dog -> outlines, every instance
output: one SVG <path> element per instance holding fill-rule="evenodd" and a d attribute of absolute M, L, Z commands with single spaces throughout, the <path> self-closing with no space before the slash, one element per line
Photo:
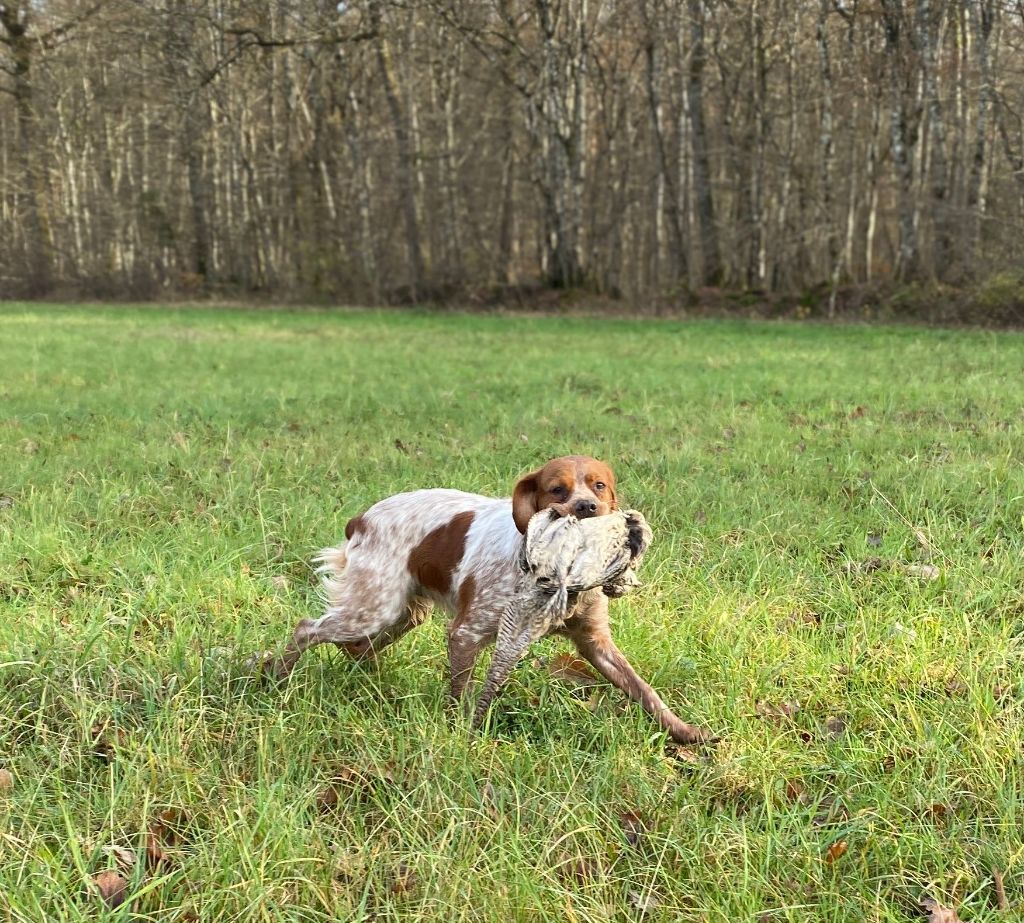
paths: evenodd
<path fill-rule="evenodd" d="M 370 659 L 425 620 L 433 604 L 451 613 L 447 636 L 451 699 L 467 700 L 474 667 L 482 650 L 494 642 L 500 620 L 515 592 L 520 546 L 530 518 L 544 508 L 581 518 L 605 515 L 618 508 L 615 475 L 609 466 L 589 456 L 559 456 L 517 480 L 511 498 L 497 499 L 450 489 L 426 489 L 395 495 L 380 501 L 347 523 L 344 542 L 321 552 L 319 559 L 327 608 L 319 619 L 301 619 L 282 654 L 268 662 L 268 668 L 281 679 L 287 676 L 306 649 L 330 642 L 357 659 Z M 608 597 L 598 588 L 579 593 L 570 605 L 568 617 L 555 631 L 570 638 L 580 655 L 602 675 L 650 713 L 675 742 L 693 743 L 711 739 L 707 732 L 678 718 L 649 684 L 642 679 L 614 643 L 609 630 Z"/>

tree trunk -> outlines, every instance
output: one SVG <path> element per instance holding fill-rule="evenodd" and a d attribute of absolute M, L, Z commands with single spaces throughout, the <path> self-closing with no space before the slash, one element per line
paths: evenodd
<path fill-rule="evenodd" d="M 898 188 L 899 242 L 896 276 L 901 281 L 908 281 L 916 277 L 919 269 L 918 243 L 913 201 L 914 175 L 913 160 L 917 132 L 912 133 L 906 113 L 907 88 L 903 79 L 904 51 L 902 0 L 882 0 L 883 20 L 888 61 L 890 96 L 890 133 L 893 168 Z"/>
<path fill-rule="evenodd" d="M 703 78 L 706 55 L 704 42 L 705 20 L 703 0 L 687 0 L 690 25 L 690 58 L 687 91 L 690 120 L 690 132 L 693 161 L 694 194 L 701 245 L 703 283 L 714 286 L 721 283 L 722 273 L 711 181 L 707 133 L 704 119 Z"/>
<path fill-rule="evenodd" d="M 35 42 L 28 34 L 28 11 L 21 15 L 20 9 L 4 5 L 0 7 L 0 24 L 4 27 L 6 40 L 13 62 L 11 74 L 18 132 L 17 148 L 21 178 L 18 191 L 24 203 L 24 241 L 27 291 L 32 297 L 47 294 L 52 284 L 52 259 L 47 206 L 46 158 L 39 145 L 38 121 L 32 82 L 32 67 Z"/>
<path fill-rule="evenodd" d="M 368 6 L 376 34 L 376 52 L 395 142 L 397 184 L 401 211 L 403 216 L 406 242 L 407 268 L 411 299 L 416 302 L 422 293 L 425 273 L 415 191 L 416 186 L 415 173 L 416 167 L 409 126 L 401 108 L 398 89 L 390 61 L 390 52 L 382 24 L 380 9 L 380 0 L 375 0 Z"/>
<path fill-rule="evenodd" d="M 658 174 L 664 193 L 664 215 L 668 222 L 671 277 L 673 284 L 686 275 L 688 266 L 685 253 L 679 193 L 676 182 L 676 173 L 670 168 L 660 94 L 661 71 L 656 36 L 645 2 L 643 6 L 644 16 L 650 31 L 645 48 L 647 94 Z"/>

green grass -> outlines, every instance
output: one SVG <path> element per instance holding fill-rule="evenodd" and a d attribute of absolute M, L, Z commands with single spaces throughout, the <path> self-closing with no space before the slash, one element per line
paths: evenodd
<path fill-rule="evenodd" d="M 995 909 L 991 867 L 1002 870 L 1011 904 L 1024 907 L 1022 736 L 1024 337 L 903 329 L 404 314 L 46 308 L 13 304 L 0 309 L 0 762 L 15 784 L 0 796 L 0 919 L 435 920 L 897 921 L 923 919 L 916 902 L 927 892 L 975 921 L 1021 918 Z M 340 536 L 346 519 L 389 493 L 430 484 L 505 495 L 519 473 L 563 452 L 591 453 L 614 463 L 625 501 L 646 513 L 656 533 L 639 592 L 612 605 L 617 642 L 680 715 L 719 731 L 722 743 L 694 763 L 672 759 L 653 723 L 611 688 L 572 690 L 527 661 L 506 688 L 488 735 L 472 738 L 445 707 L 444 620 L 435 618 L 367 667 L 323 648 L 305 658 L 285 687 L 258 685 L 240 666 L 245 654 L 283 642 L 297 618 L 317 612 L 311 553 Z M 104 845 L 133 847 L 166 808 L 183 814 L 169 864 L 132 878 L 133 902 L 108 912 L 81 898 L 85 881 L 112 863 Z M 374 777 L 342 786 L 335 811 L 318 810 L 317 797 L 333 777 Z M 627 838 L 621 815 L 631 811 L 643 829 Z M 937 580 L 907 571 L 921 562 L 939 567 Z M 848 851 L 830 864 L 827 850 L 841 840 Z"/>

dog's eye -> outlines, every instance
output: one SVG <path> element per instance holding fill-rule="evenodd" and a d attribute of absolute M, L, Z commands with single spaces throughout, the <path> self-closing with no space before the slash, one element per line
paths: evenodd
<path fill-rule="evenodd" d="M 558 485 L 550 488 L 550 492 L 557 497 L 565 496 L 566 492 L 566 488 L 562 485 Z"/>
<path fill-rule="evenodd" d="M 601 491 L 605 489 L 606 485 L 602 482 L 599 481 L 594 484 L 594 489 L 597 491 Z"/>

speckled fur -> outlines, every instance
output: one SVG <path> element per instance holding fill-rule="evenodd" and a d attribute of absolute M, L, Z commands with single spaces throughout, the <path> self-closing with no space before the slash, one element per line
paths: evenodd
<path fill-rule="evenodd" d="M 348 541 L 323 550 L 318 557 L 326 608 L 320 619 L 301 619 L 283 653 L 267 663 L 280 678 L 287 675 L 307 648 L 331 642 L 358 658 L 371 658 L 423 621 L 433 603 L 452 616 L 447 630 L 451 696 L 458 699 L 467 696 L 474 667 L 481 651 L 495 640 L 502 617 L 515 596 L 522 535 L 513 516 L 513 499 L 496 499 L 449 489 L 430 489 L 398 494 L 377 503 L 347 526 Z M 644 706 L 676 740 L 690 742 L 707 736 L 700 729 L 681 721 L 637 674 L 611 640 L 608 622 L 608 600 L 599 588 L 578 594 L 572 602 L 563 624 L 552 629 L 572 639 L 578 651 L 610 681 Z M 582 498 L 602 515 L 616 508 L 610 468 L 585 457 L 573 456 L 555 460 L 520 480 L 516 490 L 516 501 L 523 506 L 524 483 L 544 485 L 544 471 L 551 469 L 564 481 L 572 470 L 581 472 L 558 503 L 526 497 L 527 507 L 564 506 L 567 511 Z M 609 479 L 610 502 L 591 490 L 595 477 Z M 429 567 L 433 549 L 440 555 L 435 569 Z M 409 565 L 412 554 L 422 567 Z"/>

